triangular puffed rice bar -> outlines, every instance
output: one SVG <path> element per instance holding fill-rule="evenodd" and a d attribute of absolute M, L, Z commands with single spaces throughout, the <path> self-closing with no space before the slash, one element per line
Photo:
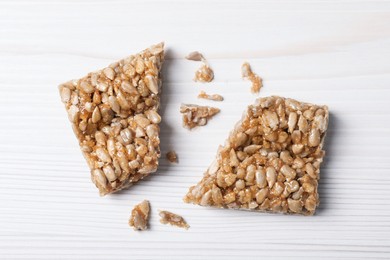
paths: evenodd
<path fill-rule="evenodd" d="M 185 202 L 205 206 L 285 213 L 292 213 L 310 215 L 314 213 L 319 200 L 317 191 L 320 167 L 324 154 L 322 148 L 328 123 L 328 110 L 326 106 L 320 106 L 299 102 L 295 100 L 273 96 L 258 99 L 254 105 L 249 106 L 241 121 L 237 125 L 231 133 L 224 146 L 220 147 L 215 160 L 207 170 L 202 180 L 196 185 L 190 188 L 184 199 Z"/>
<path fill-rule="evenodd" d="M 160 96 L 161 83 L 160 72 L 164 57 L 164 44 L 160 43 L 135 55 L 130 56 L 112 64 L 105 68 L 89 74 L 81 79 L 70 81 L 59 86 L 60 93 L 62 101 L 65 105 L 74 132 L 78 139 L 83 154 L 86 159 L 91 170 L 91 177 L 101 195 L 105 195 L 120 190 L 129 186 L 157 170 L 160 155 L 159 124 L 161 120 L 158 110 L 160 103 Z"/>

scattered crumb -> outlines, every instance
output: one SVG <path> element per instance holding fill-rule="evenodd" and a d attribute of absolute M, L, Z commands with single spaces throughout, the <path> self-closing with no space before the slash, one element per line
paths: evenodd
<path fill-rule="evenodd" d="M 187 60 L 198 61 L 203 61 L 205 60 L 202 54 L 197 51 L 194 51 L 190 53 L 185 57 Z"/>
<path fill-rule="evenodd" d="M 206 91 L 201 91 L 199 95 L 198 94 L 198 98 L 206 99 L 216 101 L 223 101 L 224 99 L 221 95 L 217 94 L 212 94 L 210 95 L 205 92 Z"/>
<path fill-rule="evenodd" d="M 129 225 L 135 229 L 133 230 L 145 230 L 147 229 L 149 216 L 150 206 L 149 201 L 145 200 L 144 200 L 133 208 L 130 219 L 129 220 Z"/>
<path fill-rule="evenodd" d="M 188 229 L 190 227 L 183 218 L 182 216 L 178 215 L 168 211 L 160 211 L 159 214 L 160 218 L 161 216 L 160 222 L 163 224 L 168 224 L 182 228 Z"/>
<path fill-rule="evenodd" d="M 195 76 L 194 81 L 203 82 L 203 83 L 207 82 L 211 82 L 213 80 L 214 76 L 213 70 L 206 64 L 205 63 L 195 72 Z"/>
<path fill-rule="evenodd" d="M 202 126 L 206 125 L 209 119 L 220 112 L 220 109 L 212 107 L 205 106 L 201 106 L 190 104 L 182 104 L 180 108 L 180 113 L 184 114 L 183 115 L 183 126 L 186 128 L 191 129 L 198 126 Z"/>
<path fill-rule="evenodd" d="M 167 160 L 172 163 L 178 163 L 178 159 L 177 155 L 175 151 L 169 151 L 166 155 Z"/>
<path fill-rule="evenodd" d="M 195 76 L 194 81 L 199 82 L 203 82 L 203 83 L 212 81 L 214 77 L 214 73 L 213 71 L 208 64 L 207 60 L 204 57 L 201 53 L 197 51 L 194 51 L 190 53 L 185 57 L 187 60 L 197 61 L 201 61 L 203 63 L 201 67 L 195 72 Z"/>
<path fill-rule="evenodd" d="M 252 83 L 251 92 L 254 93 L 259 93 L 260 90 L 263 86 L 262 82 L 262 78 L 257 75 L 252 71 L 250 66 L 249 63 L 245 62 L 242 66 L 241 69 L 242 77 L 246 79 L 249 79 Z"/>

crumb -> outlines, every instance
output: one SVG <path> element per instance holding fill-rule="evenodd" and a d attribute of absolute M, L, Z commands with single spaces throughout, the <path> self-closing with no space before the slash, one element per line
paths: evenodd
<path fill-rule="evenodd" d="M 205 60 L 202 54 L 197 51 L 194 51 L 190 53 L 185 57 L 187 60 L 198 61 L 203 61 Z"/>
<path fill-rule="evenodd" d="M 250 66 L 249 63 L 245 62 L 242 66 L 241 68 L 242 76 L 243 78 L 248 79 L 252 82 L 251 92 L 254 93 L 259 93 L 260 89 L 263 87 L 262 78 L 257 75 L 252 71 Z"/>
<path fill-rule="evenodd" d="M 160 222 L 163 224 L 168 224 L 182 228 L 189 229 L 190 226 L 189 226 L 183 218 L 182 216 L 178 215 L 168 211 L 160 211 L 159 214 L 160 218 L 161 216 Z"/>
<path fill-rule="evenodd" d="M 131 216 L 129 220 L 129 225 L 135 229 L 133 230 L 139 230 L 139 231 L 148 229 L 147 228 L 148 222 L 149 217 L 150 205 L 149 201 L 145 200 L 135 206 L 132 211 Z"/>
<path fill-rule="evenodd" d="M 213 70 L 206 64 L 204 64 L 195 72 L 195 76 L 194 81 L 203 82 L 203 83 L 207 82 L 211 82 L 213 80 L 214 76 Z"/>
<path fill-rule="evenodd" d="M 194 81 L 199 82 L 204 82 L 202 83 L 210 82 L 212 81 L 214 77 L 214 73 L 212 69 L 210 67 L 207 61 L 201 53 L 197 51 L 194 51 L 190 53 L 185 57 L 187 60 L 197 61 L 201 61 L 203 63 L 201 67 L 195 72 L 195 76 Z"/>
<path fill-rule="evenodd" d="M 224 99 L 221 95 L 217 94 L 212 94 L 210 95 L 203 91 L 202 90 L 198 96 L 198 98 L 206 99 L 216 101 L 223 101 Z"/>
<path fill-rule="evenodd" d="M 167 160 L 172 163 L 178 163 L 178 159 L 177 155 L 175 151 L 169 151 L 166 155 Z"/>
<path fill-rule="evenodd" d="M 202 106 L 195 105 L 191 104 L 182 104 L 180 108 L 180 113 L 184 114 L 183 115 L 183 126 L 186 128 L 191 129 L 198 126 L 203 126 L 207 124 L 208 120 L 212 118 L 215 115 L 220 112 L 220 109 L 214 107 Z"/>

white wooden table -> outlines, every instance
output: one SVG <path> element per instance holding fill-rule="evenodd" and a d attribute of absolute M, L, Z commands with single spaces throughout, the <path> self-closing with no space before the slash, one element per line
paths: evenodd
<path fill-rule="evenodd" d="M 93 0 L 52 1 L 46 0 L 22 1 L 0 0 L 0 259 L 287 259 L 319 259 L 326 258 L 349 259 L 390 259 L 390 1 L 385 1 L 257 1 L 159 1 Z M 326 144 L 327 156 L 322 168 L 320 187 L 321 206 L 314 217 L 276 215 L 213 209 L 184 204 L 182 198 L 189 186 L 197 182 L 246 106 L 257 98 L 249 92 L 249 82 L 240 79 L 240 65 L 246 60 L 250 62 L 254 70 L 265 79 L 260 96 L 280 95 L 329 106 L 332 115 Z M 162 153 L 174 148 L 180 156 L 179 165 L 169 165 L 164 158 L 157 173 L 139 184 L 116 195 L 101 198 L 90 181 L 89 172 L 73 135 L 57 91 L 58 84 L 104 66 L 115 60 L 164 40 L 168 49 L 164 72 L 162 143 Z M 192 132 L 182 129 L 179 108 L 180 102 L 210 104 L 195 97 L 201 89 L 224 95 L 226 101 L 216 104 L 223 112 L 211 121 L 208 126 Z M 133 204 L 148 198 L 152 204 L 151 229 L 146 232 L 135 232 L 126 225 Z M 215 82 L 204 85 L 190 81 L 198 64 L 182 58 L 193 49 L 205 53 L 215 71 Z M 165 209 L 182 214 L 192 226 L 188 231 L 161 225 L 158 220 L 157 209 Z"/>

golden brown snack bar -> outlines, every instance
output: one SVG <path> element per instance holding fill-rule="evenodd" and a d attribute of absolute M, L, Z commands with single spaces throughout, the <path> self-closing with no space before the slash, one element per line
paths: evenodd
<path fill-rule="evenodd" d="M 159 43 L 139 53 L 118 61 L 98 71 L 89 73 L 83 78 L 67 82 L 59 86 L 61 99 L 64 104 L 74 132 L 79 142 L 81 149 L 91 171 L 91 177 L 101 195 L 105 195 L 120 190 L 129 186 L 157 170 L 160 155 L 159 124 L 161 120 L 158 110 L 160 103 L 160 95 L 161 83 L 160 72 L 164 57 L 164 43 Z"/>
<path fill-rule="evenodd" d="M 194 51 L 190 53 L 185 57 L 187 60 L 196 61 L 200 61 L 202 62 L 202 66 L 195 72 L 195 76 L 194 81 L 205 83 L 207 82 L 211 82 L 214 78 L 214 73 L 207 61 L 201 53 L 197 51 Z"/>
<path fill-rule="evenodd" d="M 184 199 L 185 202 L 205 206 L 285 213 L 293 213 L 307 215 L 313 215 L 319 202 L 317 190 L 321 163 L 325 153 L 322 149 L 328 122 L 328 108 L 281 97 L 272 96 L 258 99 L 255 104 L 248 107 L 241 120 L 230 134 L 225 144 L 218 149 L 216 158 L 204 175 L 203 179 L 196 185 L 191 187 Z"/>

